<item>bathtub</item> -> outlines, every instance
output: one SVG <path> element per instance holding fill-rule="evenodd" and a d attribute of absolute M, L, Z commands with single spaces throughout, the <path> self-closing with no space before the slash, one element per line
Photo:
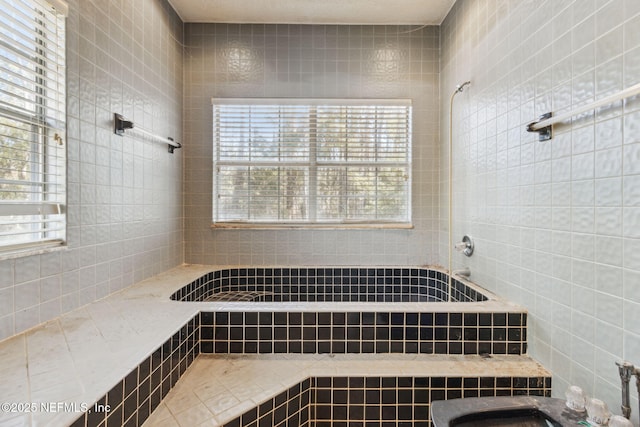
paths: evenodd
<path fill-rule="evenodd" d="M 448 276 L 445 272 L 433 269 L 421 268 L 366 268 L 330 267 L 314 268 L 310 267 L 298 268 L 273 267 L 275 268 L 234 268 L 212 271 L 174 293 L 170 299 L 180 301 L 229 301 L 330 302 L 478 302 L 490 299 L 489 292 L 470 282 L 463 282 L 454 278 L 452 282 L 451 299 L 449 299 Z"/>
<path fill-rule="evenodd" d="M 527 313 L 524 308 L 496 296 L 474 283 L 457 277 L 451 280 L 451 290 L 447 273 L 437 268 L 413 267 L 236 267 L 216 269 L 202 276 L 173 293 L 170 298 L 175 301 L 200 304 L 200 353 L 364 353 L 479 354 L 525 354 Z"/>
<path fill-rule="evenodd" d="M 523 308 L 463 279 L 455 278 L 449 293 L 447 273 L 439 269 L 418 267 L 398 268 L 321 267 L 225 268 L 187 265 L 139 287 L 132 287 L 114 300 L 118 311 L 140 306 L 144 317 L 141 331 L 157 326 L 158 334 L 142 334 L 146 357 L 127 358 L 126 365 L 137 362 L 103 397 L 91 399 L 99 408 L 109 404 L 110 412 L 89 411 L 79 416 L 72 426 L 125 425 L 143 423 L 159 405 L 197 358 L 204 354 L 200 368 L 192 373 L 198 385 L 218 387 L 217 376 L 224 377 L 226 386 L 237 385 L 238 395 L 219 408 L 215 418 L 226 426 L 236 426 L 275 425 L 277 419 L 294 425 L 327 424 L 341 416 L 340 425 L 361 424 L 364 413 L 367 424 L 429 425 L 429 404 L 434 400 L 479 396 L 550 395 L 551 374 L 525 355 L 527 313 Z M 256 385 L 246 381 L 271 366 L 291 365 L 292 376 L 273 376 L 273 384 L 259 383 L 274 395 L 246 393 Z M 146 314 L 165 315 L 170 319 L 183 318 L 187 321 L 167 336 L 166 325 L 176 326 L 172 320 L 151 326 Z M 305 361 L 315 361 L 308 377 L 298 376 Z M 193 390 L 183 386 L 178 395 L 193 399 Z M 308 353 L 299 356 L 275 353 Z M 343 396 L 334 402 L 331 396 Z"/>

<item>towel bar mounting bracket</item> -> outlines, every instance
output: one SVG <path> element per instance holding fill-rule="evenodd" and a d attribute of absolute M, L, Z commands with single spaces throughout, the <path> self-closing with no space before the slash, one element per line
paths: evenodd
<path fill-rule="evenodd" d="M 126 129 L 132 129 L 134 126 L 133 122 L 125 119 L 122 115 L 115 113 L 114 114 L 114 133 L 118 135 L 123 135 Z"/>
<path fill-rule="evenodd" d="M 534 126 L 538 123 L 544 120 L 551 118 L 554 113 L 550 112 L 544 114 L 539 117 L 539 119 L 528 124 L 526 128 L 528 132 L 537 132 L 539 135 L 539 141 L 546 141 L 552 139 L 553 135 L 552 125 L 547 126 L 539 129 L 535 129 Z"/>

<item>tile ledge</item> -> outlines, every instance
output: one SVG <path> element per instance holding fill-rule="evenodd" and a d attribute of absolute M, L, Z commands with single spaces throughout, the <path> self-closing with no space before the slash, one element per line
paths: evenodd
<path fill-rule="evenodd" d="M 215 268 L 211 266 L 185 264 L 153 276 L 107 296 L 0 341 L 0 371 L 5 380 L 0 388 L 0 401 L 12 403 L 28 403 L 59 402 L 64 395 L 66 403 L 92 405 L 174 333 L 202 309 L 196 305 L 181 305 L 169 300 L 168 296 L 178 288 Z M 60 425 L 71 424 L 82 412 L 38 412 L 32 413 L 18 413 L 0 412 L 0 425 L 14 421 L 22 416 L 25 425 Z M 123 328 L 132 333 L 121 343 L 116 341 Z"/>

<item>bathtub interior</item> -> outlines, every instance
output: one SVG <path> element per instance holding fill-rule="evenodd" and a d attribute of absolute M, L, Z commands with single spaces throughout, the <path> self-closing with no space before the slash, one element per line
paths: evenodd
<path fill-rule="evenodd" d="M 517 306 L 506 304 L 475 284 L 452 279 L 450 294 L 447 274 L 440 270 L 423 268 L 286 267 L 249 268 L 220 269 L 207 273 L 175 292 L 171 297 L 175 301 L 212 302 L 210 306 L 203 306 L 201 313 L 201 352 L 218 354 L 311 353 L 361 353 L 456 354 L 460 355 L 497 354 L 520 355 L 526 353 L 526 311 Z"/>
<path fill-rule="evenodd" d="M 172 301 L 251 301 L 274 302 L 480 302 L 492 299 L 487 291 L 469 282 L 463 282 L 455 278 L 451 279 L 451 291 L 447 273 L 438 270 L 425 268 L 388 268 L 324 267 L 319 268 L 305 267 L 301 268 L 275 267 L 273 268 L 233 268 L 216 270 L 206 274 L 180 289 L 171 296 Z"/>

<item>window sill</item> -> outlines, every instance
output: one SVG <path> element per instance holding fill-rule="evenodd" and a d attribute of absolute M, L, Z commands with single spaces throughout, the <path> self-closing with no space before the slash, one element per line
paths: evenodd
<path fill-rule="evenodd" d="M 68 248 L 64 242 L 53 242 L 47 243 L 14 248 L 8 248 L 4 250 L 0 250 L 0 261 L 45 254 L 48 253 L 66 250 Z"/>
<path fill-rule="evenodd" d="M 385 223 L 321 223 L 256 223 L 234 222 L 218 222 L 211 225 L 211 229 L 248 229 L 271 230 L 296 229 L 309 229 L 313 230 L 320 229 L 327 229 L 331 230 L 340 229 L 412 229 L 415 227 L 410 223 L 393 222 Z"/>

